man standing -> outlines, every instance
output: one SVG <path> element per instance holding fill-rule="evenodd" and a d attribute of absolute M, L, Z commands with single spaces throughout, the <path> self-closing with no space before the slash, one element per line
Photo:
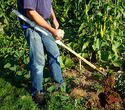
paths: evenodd
<path fill-rule="evenodd" d="M 48 61 L 50 74 L 53 81 L 54 82 L 59 84 L 57 86 L 61 85 L 64 81 L 62 77 L 59 59 L 59 50 L 56 43 L 54 42 L 49 38 L 40 32 L 31 27 L 25 22 L 21 20 L 20 19 L 21 26 L 23 30 L 27 41 L 29 46 L 30 67 L 31 69 L 31 77 L 32 89 L 31 94 L 34 100 L 39 104 L 43 104 L 45 103 L 43 95 L 41 92 L 43 91 L 42 85 L 43 71 L 45 64 L 45 62 L 44 51 L 47 55 L 47 59 Z M 17 0 L 18 10 L 20 13 L 27 17 L 34 22 L 42 27 L 46 32 L 51 34 L 53 39 L 58 40 L 62 39 L 64 35 L 64 31 L 60 29 L 58 29 L 59 25 L 58 21 L 57 20 L 51 4 L 51 0 Z M 51 27 L 49 20 L 48 20 L 50 16 L 52 17 L 53 25 L 53 27 Z M 60 32 L 61 30 L 61 34 Z"/>

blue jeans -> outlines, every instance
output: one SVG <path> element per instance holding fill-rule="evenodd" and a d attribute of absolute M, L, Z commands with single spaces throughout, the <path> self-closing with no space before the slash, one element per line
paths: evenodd
<path fill-rule="evenodd" d="M 31 78 L 32 88 L 31 95 L 32 95 L 36 92 L 40 90 L 44 91 L 43 90 L 42 84 L 43 80 L 43 71 L 45 64 L 45 62 L 44 51 L 47 55 L 47 59 L 49 67 L 50 74 L 53 81 L 60 84 L 58 85 L 61 85 L 64 81 L 62 77 L 60 65 L 59 56 L 59 50 L 57 44 L 48 37 L 46 36 L 42 33 L 38 31 L 33 28 L 26 28 L 25 30 L 24 28 L 24 33 L 29 46 L 29 53 L 30 61 L 30 65 L 31 71 L 30 69 L 31 74 Z M 51 33 L 45 29 L 43 28 L 47 33 L 50 33 L 52 38 L 54 39 Z M 50 24 L 50 23 L 48 20 L 47 22 Z"/>

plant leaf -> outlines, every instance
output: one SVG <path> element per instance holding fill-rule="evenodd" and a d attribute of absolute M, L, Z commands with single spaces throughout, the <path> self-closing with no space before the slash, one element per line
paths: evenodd
<path fill-rule="evenodd" d="M 5 66 L 4 64 L 4 68 L 10 68 L 11 66 L 10 62 L 9 64 L 8 62 Z"/>
<path fill-rule="evenodd" d="M 99 49 L 100 49 L 100 40 L 99 39 L 95 39 L 94 41 L 94 45 L 92 45 L 92 46 L 95 51 Z"/>
<path fill-rule="evenodd" d="M 71 59 L 66 59 L 65 65 L 68 69 L 72 69 L 71 68 L 74 63 Z"/>
<path fill-rule="evenodd" d="M 84 27 L 85 29 L 85 23 L 82 23 L 80 27 L 79 28 L 78 32 L 81 32 Z"/>
<path fill-rule="evenodd" d="M 82 47 L 82 51 L 88 47 L 89 43 L 89 41 L 88 41 L 84 43 Z"/>
<path fill-rule="evenodd" d="M 106 61 L 108 61 L 109 56 L 109 52 L 107 51 L 101 51 L 101 60 Z"/>
<path fill-rule="evenodd" d="M 64 63 L 65 61 L 65 57 L 61 56 L 60 57 L 60 64 L 61 68 L 64 68 L 65 67 Z"/>
<path fill-rule="evenodd" d="M 22 71 L 18 71 L 17 74 L 18 75 L 23 75 L 23 72 Z"/>
<path fill-rule="evenodd" d="M 17 68 L 15 64 L 14 67 L 10 67 L 9 69 L 13 71 L 16 71 Z"/>
<path fill-rule="evenodd" d="M 51 86 L 47 89 L 51 94 L 55 89 L 55 86 L 53 85 Z"/>
<path fill-rule="evenodd" d="M 114 56 L 116 57 L 112 59 L 112 64 L 116 67 L 120 67 L 122 63 L 122 61 L 118 56 Z"/>
<path fill-rule="evenodd" d="M 115 41 L 114 41 L 112 45 L 112 50 L 114 51 L 115 55 L 117 55 L 119 51 L 118 50 L 119 45 L 120 47 L 120 43 Z"/>
<path fill-rule="evenodd" d="M 60 88 L 62 92 L 66 92 L 66 87 L 67 83 L 65 81 L 60 87 Z"/>

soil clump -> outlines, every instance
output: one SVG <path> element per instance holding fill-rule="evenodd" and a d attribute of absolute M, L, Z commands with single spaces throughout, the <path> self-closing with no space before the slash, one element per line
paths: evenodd
<path fill-rule="evenodd" d="M 97 101 L 99 109 L 100 108 L 108 109 L 113 110 L 118 110 L 122 109 L 120 106 L 122 100 L 120 96 L 117 92 L 115 92 L 113 87 L 115 86 L 115 76 L 113 75 L 109 76 L 104 82 L 104 89 L 102 92 L 101 90 L 98 96 L 99 98 Z"/>
<path fill-rule="evenodd" d="M 72 92 L 70 94 L 71 98 L 76 99 L 81 98 L 85 98 L 86 102 L 85 100 L 84 106 L 87 108 L 92 108 L 90 107 L 98 108 L 102 110 L 106 110 L 104 109 L 111 110 L 125 110 L 122 99 L 120 96 L 120 94 L 116 92 L 114 88 L 115 84 L 115 76 L 112 75 L 107 78 L 102 80 L 101 78 L 98 80 L 95 79 L 96 76 L 94 75 L 92 71 L 89 71 L 84 68 L 82 68 L 82 72 L 79 72 L 79 68 L 75 69 L 67 70 L 64 71 L 62 75 L 66 78 L 70 78 L 70 82 L 68 82 L 71 86 Z M 97 90 L 91 89 L 91 85 L 95 85 L 95 89 L 99 84 L 103 85 L 102 86 L 102 88 L 99 92 L 95 91 Z"/>

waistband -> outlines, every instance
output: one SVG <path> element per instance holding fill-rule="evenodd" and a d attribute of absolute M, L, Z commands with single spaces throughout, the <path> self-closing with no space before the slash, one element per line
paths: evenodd
<path fill-rule="evenodd" d="M 19 20 L 21 25 L 21 29 L 32 27 L 30 25 L 21 19 L 22 20 Z"/>
<path fill-rule="evenodd" d="M 21 29 L 27 28 L 31 27 L 28 23 L 19 18 L 19 20 L 21 25 Z M 50 19 L 48 18 L 46 19 L 44 20 L 47 21 Z"/>

